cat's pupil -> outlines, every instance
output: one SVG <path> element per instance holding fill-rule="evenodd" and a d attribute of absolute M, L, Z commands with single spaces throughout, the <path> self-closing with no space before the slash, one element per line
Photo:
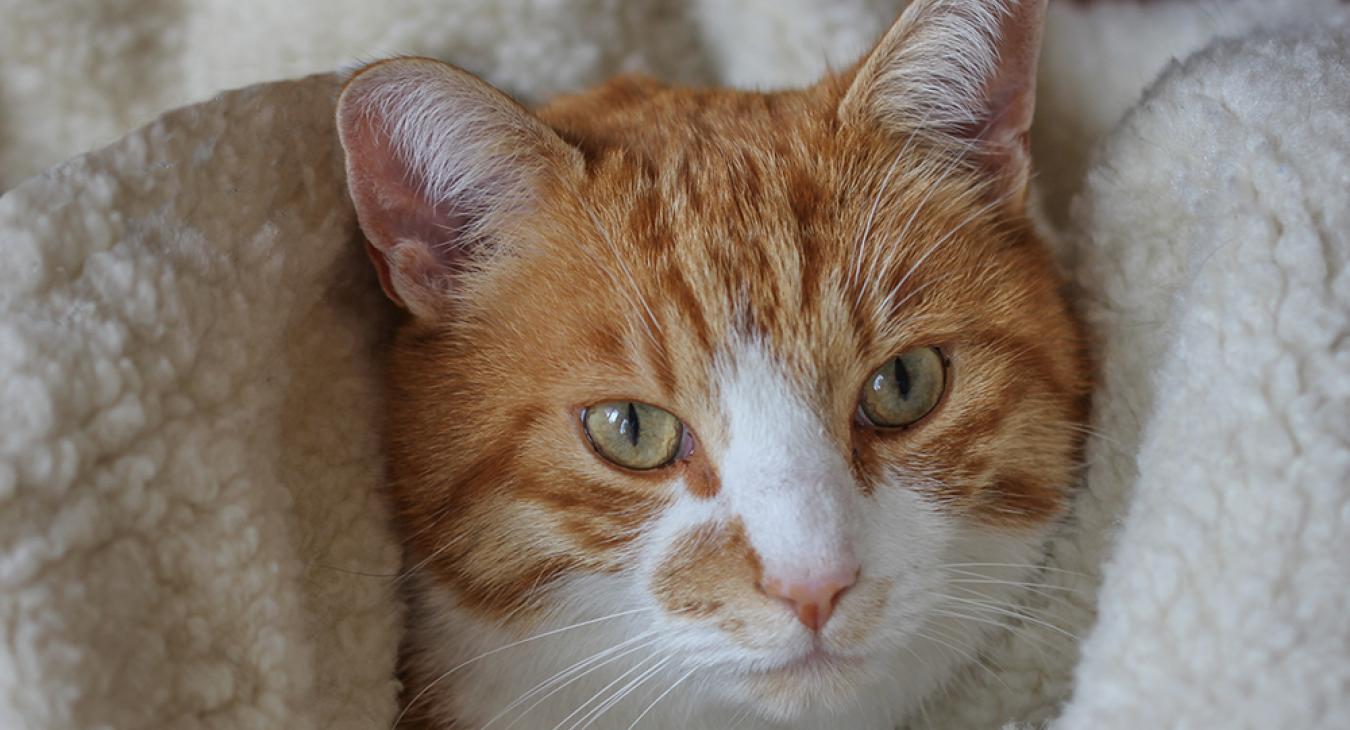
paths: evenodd
<path fill-rule="evenodd" d="M 634 404 L 630 402 L 628 405 L 627 414 L 624 425 L 626 428 L 630 442 L 636 448 L 640 437 L 640 427 L 637 413 Z"/>
<path fill-rule="evenodd" d="M 902 400 L 907 400 L 911 389 L 912 383 L 910 376 L 902 358 L 896 358 L 894 368 L 895 376 L 895 380 L 899 394 Z"/>

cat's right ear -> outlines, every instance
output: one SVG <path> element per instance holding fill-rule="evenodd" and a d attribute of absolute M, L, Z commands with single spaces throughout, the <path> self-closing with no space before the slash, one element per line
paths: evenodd
<path fill-rule="evenodd" d="M 535 203 L 547 177 L 581 165 L 579 153 L 515 101 L 466 71 L 430 59 L 402 58 L 366 66 L 347 82 L 337 105 L 337 127 L 346 158 L 347 183 L 381 283 L 389 298 L 419 318 L 434 318 L 444 306 L 456 275 L 479 247 L 495 245 L 511 222 Z"/>

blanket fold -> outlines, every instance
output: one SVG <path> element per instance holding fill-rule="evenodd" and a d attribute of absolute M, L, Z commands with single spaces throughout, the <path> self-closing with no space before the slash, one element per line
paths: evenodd
<path fill-rule="evenodd" d="M 390 314 L 360 253 L 331 118 L 337 80 L 328 76 L 245 89 L 169 115 L 107 149 L 57 168 L 0 198 L 0 553 L 0 728 L 378 727 L 392 715 L 395 693 L 393 666 L 400 614 L 389 577 L 398 571 L 397 546 L 386 530 L 378 498 L 376 341 Z"/>
<path fill-rule="evenodd" d="M 1114 423 L 1098 415 L 1099 436 L 1091 454 L 1138 473 L 1098 598 L 1100 615 L 1077 669 L 1078 690 L 1058 728 L 1343 728 L 1350 719 L 1350 518 L 1350 202 L 1345 193 L 1350 167 L 1350 33 L 1341 28 L 1271 33 L 1220 43 L 1169 70 L 1102 149 L 1076 211 L 1082 256 L 1076 277 L 1102 339 L 1106 375 L 1105 392 L 1122 392 Z"/>

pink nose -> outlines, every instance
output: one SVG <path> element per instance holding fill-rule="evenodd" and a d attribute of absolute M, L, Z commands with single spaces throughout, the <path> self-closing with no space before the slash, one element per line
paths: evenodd
<path fill-rule="evenodd" d="M 828 621 L 841 595 L 856 582 L 858 574 L 856 566 L 843 570 L 835 571 L 820 577 L 801 580 L 782 580 L 766 576 L 762 587 L 769 596 L 779 599 L 792 608 L 799 621 L 814 633 L 820 631 Z"/>

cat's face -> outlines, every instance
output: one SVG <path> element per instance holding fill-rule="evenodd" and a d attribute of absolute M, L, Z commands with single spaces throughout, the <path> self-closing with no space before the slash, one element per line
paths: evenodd
<path fill-rule="evenodd" d="M 680 684 L 700 701 L 787 722 L 853 712 L 880 724 L 895 719 L 975 652 L 1067 497 L 1087 388 L 1083 348 L 1048 257 L 1022 214 L 1025 111 L 1003 104 L 991 123 L 940 117 L 939 110 L 895 111 L 895 58 L 917 43 L 903 18 L 865 65 L 804 91 L 773 94 L 671 89 L 625 79 L 528 114 L 464 73 L 418 59 L 378 65 L 358 76 L 344 96 L 344 132 L 354 193 L 386 290 L 413 313 L 393 349 L 388 417 L 389 489 L 416 586 L 407 660 L 415 691 L 434 717 L 482 725 L 550 675 L 591 660 L 590 683 Z M 532 635 L 541 637 L 452 676 L 443 674 L 470 658 Z M 881 684 L 887 702 L 865 696 Z M 922 8 L 908 21 L 922 31 Z"/>

